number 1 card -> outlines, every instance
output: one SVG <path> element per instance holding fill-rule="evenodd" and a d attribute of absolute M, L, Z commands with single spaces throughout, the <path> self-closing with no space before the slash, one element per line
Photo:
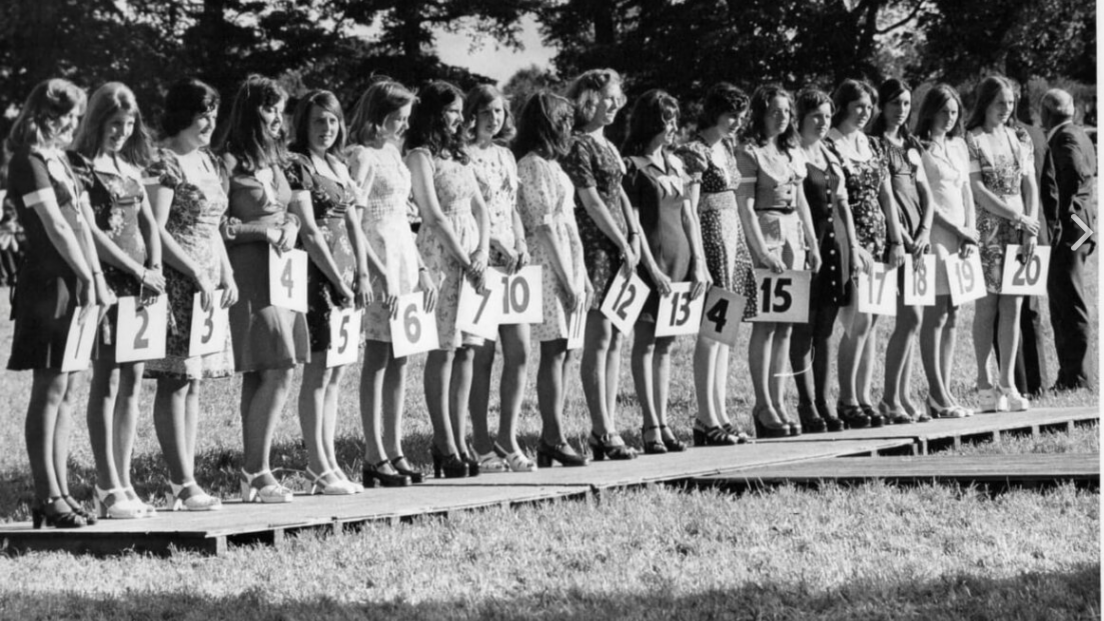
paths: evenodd
<path fill-rule="evenodd" d="M 1020 259 L 1021 245 L 1007 245 L 1005 254 L 1001 290 L 1002 294 L 1040 296 L 1047 296 L 1046 285 L 1051 253 L 1051 246 L 1037 246 L 1030 260 L 1025 262 Z"/>

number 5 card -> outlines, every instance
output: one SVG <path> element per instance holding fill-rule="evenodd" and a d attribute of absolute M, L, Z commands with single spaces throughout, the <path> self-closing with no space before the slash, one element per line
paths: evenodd
<path fill-rule="evenodd" d="M 502 280 L 494 277 L 494 274 L 489 274 L 484 280 L 482 291 L 477 291 L 467 277 L 462 278 L 457 315 L 457 329 L 491 341 L 496 340 L 501 312 Z"/>
<path fill-rule="evenodd" d="M 120 363 L 160 359 L 166 356 L 168 307 L 166 295 L 159 295 L 153 303 L 142 306 L 138 297 L 134 296 L 122 297 L 118 298 L 116 341 L 116 362 Z"/>
<path fill-rule="evenodd" d="M 354 363 L 358 360 L 360 333 L 363 317 L 363 309 L 338 307 L 331 310 L 329 321 L 330 343 L 326 353 L 326 367 L 340 366 Z"/>
<path fill-rule="evenodd" d="M 744 296 L 730 292 L 722 288 L 713 285 L 705 297 L 704 310 L 699 330 L 700 335 L 704 338 L 722 343 L 732 348 L 736 345 L 738 331 L 743 315 L 747 300 Z"/>
<path fill-rule="evenodd" d="M 269 287 L 270 301 L 272 305 L 291 309 L 303 313 L 307 313 L 307 252 L 300 250 L 290 250 L 281 254 L 276 252 L 275 248 L 269 246 Z"/>
<path fill-rule="evenodd" d="M 660 297 L 657 312 L 655 331 L 655 337 L 665 337 L 696 334 L 699 329 L 704 301 L 704 295 L 691 300 L 691 292 L 694 284 L 690 282 L 677 282 L 671 284 L 671 289 L 668 295 Z"/>
<path fill-rule="evenodd" d="M 1051 253 L 1051 246 L 1037 246 L 1030 260 L 1023 262 L 1019 257 L 1021 250 L 1021 245 L 1007 245 L 1005 254 L 1001 290 L 1002 294 L 1029 295 L 1034 296 L 1047 295 L 1046 285 Z"/>
<path fill-rule="evenodd" d="M 987 293 L 983 277 L 983 270 L 979 252 L 975 249 L 967 259 L 962 259 L 958 253 L 952 254 L 945 259 L 944 264 L 947 273 L 952 303 L 956 306 L 985 297 Z"/>
<path fill-rule="evenodd" d="M 649 294 L 650 290 L 641 278 L 634 272 L 626 277 L 623 270 L 618 270 L 601 305 L 600 310 L 623 335 L 631 332 Z"/>
<path fill-rule="evenodd" d="M 789 270 L 777 274 L 767 268 L 755 268 L 755 275 L 759 296 L 757 314 L 751 321 L 758 322 L 803 323 L 808 322 L 810 288 L 812 273 L 807 271 Z"/>
<path fill-rule="evenodd" d="M 434 313 L 424 311 L 424 292 L 416 291 L 399 297 L 396 303 L 398 309 L 390 321 L 390 328 L 393 354 L 397 359 L 434 350 L 439 346 L 436 318 Z"/>

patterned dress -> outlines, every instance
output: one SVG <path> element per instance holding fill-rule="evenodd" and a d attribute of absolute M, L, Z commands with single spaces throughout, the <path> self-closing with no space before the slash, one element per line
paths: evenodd
<path fill-rule="evenodd" d="M 747 199 L 754 199 L 754 209 L 767 249 L 781 260 L 787 269 L 804 270 L 806 248 L 803 226 L 797 210 L 799 192 L 803 192 L 803 182 L 807 173 L 804 155 L 798 150 L 791 150 L 788 154 L 780 151 L 769 145 L 759 146 L 748 144 L 742 146 L 737 153 L 737 162 L 742 176 L 737 191 L 737 196 Z"/>
<path fill-rule="evenodd" d="M 511 152 L 503 146 L 493 145 L 486 149 L 474 148 L 469 150 L 481 193 L 487 207 L 490 227 L 490 238 L 499 240 L 502 245 L 509 248 L 514 248 L 516 243 L 513 222 L 513 214 L 517 206 L 518 186 L 518 175 L 517 164 Z M 506 257 L 491 245 L 489 265 L 498 267 L 507 266 Z"/>
<path fill-rule="evenodd" d="M 356 278 L 356 261 L 346 224 L 346 211 L 355 204 L 355 191 L 351 180 L 346 173 L 341 180 L 333 179 L 318 172 L 311 156 L 295 153 L 285 171 L 291 190 L 309 192 L 315 221 L 335 262 L 342 280 L 352 288 Z M 329 323 L 332 310 L 342 305 L 342 300 L 332 282 L 314 262 L 310 261 L 308 265 L 307 295 L 308 305 L 307 320 L 311 352 L 323 352 L 330 347 L 330 332 Z M 341 173 L 345 171 L 344 165 L 331 158 L 330 165 Z M 302 249 L 301 241 L 297 246 Z"/>
<path fill-rule="evenodd" d="M 362 217 L 362 228 L 368 243 L 384 265 L 392 282 L 397 283 L 399 295 L 411 293 L 418 288 L 418 250 L 407 217 L 407 206 L 411 191 L 411 175 L 396 147 L 388 142 L 380 149 L 357 146 L 350 151 L 350 169 L 368 171 L 364 179 L 371 185 L 360 190 L 368 196 Z M 373 283 L 374 302 L 365 309 L 365 337 L 370 340 L 390 342 L 390 310 L 380 301 L 384 296 L 382 280 L 376 279 Z"/>
<path fill-rule="evenodd" d="M 577 189 L 595 188 L 615 224 L 627 237 L 628 231 L 620 199 L 620 190 L 625 169 L 619 153 L 607 140 L 580 133 L 575 135 L 568 155 L 562 162 L 563 168 Z M 575 204 L 575 216 L 584 251 L 584 260 L 595 294 L 590 309 L 599 309 L 607 291 L 622 262 L 621 252 L 613 240 L 600 230 L 587 211 L 576 193 Z"/>
<path fill-rule="evenodd" d="M 929 144 L 923 155 L 923 166 L 932 191 L 933 208 L 939 212 L 946 221 L 963 227 L 966 223 L 966 208 L 963 189 L 969 182 L 969 156 L 965 142 L 960 138 L 948 138 L 943 146 L 933 143 Z M 943 265 L 947 258 L 959 252 L 961 240 L 956 232 L 945 225 L 938 219 L 933 219 L 931 240 L 937 263 L 936 278 L 936 295 L 950 295 L 950 290 L 946 270 Z"/>
<path fill-rule="evenodd" d="M 221 264 L 219 227 L 227 209 L 226 174 L 221 162 L 204 149 L 200 153 L 208 173 L 197 179 L 186 179 L 175 152 L 161 147 L 146 172 L 145 185 L 159 185 L 174 192 L 165 230 L 200 269 L 208 281 L 217 285 L 221 276 Z M 188 357 L 194 295 L 197 291 L 194 281 L 166 264 L 164 271 L 169 302 L 169 330 L 167 340 L 166 358 L 146 362 L 145 377 L 195 380 L 207 378 L 227 377 L 234 374 L 230 333 L 221 351 L 204 356 Z"/>
<path fill-rule="evenodd" d="M 985 187 L 995 194 L 1009 206 L 1022 212 L 1024 207 L 1021 192 L 1021 180 L 1026 175 L 1035 175 L 1032 144 L 1026 133 L 1020 136 L 1009 127 L 1000 126 L 991 134 L 986 134 L 978 127 L 965 134 L 969 155 L 970 173 L 980 173 Z M 979 249 L 987 292 L 1000 294 L 1005 250 L 1006 245 L 1021 243 L 1021 235 L 1013 221 L 989 212 L 975 196 L 976 223 L 979 236 Z"/>
<path fill-rule="evenodd" d="M 696 135 L 692 141 L 682 145 L 678 151 L 692 180 L 700 184 L 699 209 L 703 242 L 707 265 L 714 285 L 743 296 L 747 299 L 743 317 L 747 319 L 757 315 L 757 290 L 752 259 L 749 251 L 739 215 L 735 193 L 740 178 L 733 144 L 725 139 L 710 147 L 700 135 Z"/>
<path fill-rule="evenodd" d="M 867 144 L 871 153 L 869 158 L 861 159 L 857 153 L 843 147 L 839 139 L 841 135 L 833 128 L 825 142 L 839 159 L 844 172 L 845 186 L 853 219 L 857 243 L 871 254 L 876 261 L 884 260 L 887 238 L 886 220 L 879 201 L 879 193 L 881 185 L 888 175 L 888 164 L 878 141 L 870 140 L 863 134 L 858 135 L 858 140 Z"/>
<path fill-rule="evenodd" d="M 431 229 L 423 224 L 417 235 L 416 242 L 430 276 L 436 281 L 438 288 L 436 315 L 440 349 L 449 350 L 468 344 L 479 344 L 483 340 L 457 330 L 457 314 L 462 280 L 465 276 L 462 264 L 453 258 L 440 239 Z M 425 148 L 416 148 L 409 153 L 421 152 L 430 157 L 433 177 L 433 184 L 442 213 L 450 223 L 464 252 L 469 254 L 475 251 L 479 243 L 479 230 L 471 208 L 471 202 L 479 191 L 473 167 L 455 160 L 434 156 Z"/>
<path fill-rule="evenodd" d="M 517 166 L 520 182 L 518 209 L 524 225 L 533 264 L 542 266 L 543 323 L 532 326 L 532 335 L 540 341 L 566 339 L 568 335 L 567 315 L 562 296 L 563 288 L 553 267 L 550 253 L 538 236 L 539 229 L 548 230 L 561 250 L 563 258 L 568 262 L 568 272 L 580 291 L 584 287 L 587 276 L 583 258 L 583 247 L 573 212 L 574 185 L 557 162 L 544 159 L 535 153 L 528 153 Z"/>

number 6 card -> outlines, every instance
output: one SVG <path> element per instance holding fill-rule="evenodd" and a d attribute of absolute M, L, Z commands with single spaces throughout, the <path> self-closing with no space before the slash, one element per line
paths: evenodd
<path fill-rule="evenodd" d="M 166 356 L 168 304 L 166 295 L 160 295 L 150 304 L 142 306 L 137 296 L 118 297 L 116 340 L 116 362 L 120 363 L 160 359 Z"/>
<path fill-rule="evenodd" d="M 677 282 L 671 284 L 671 289 L 668 295 L 660 296 L 656 319 L 655 332 L 655 338 L 696 334 L 699 329 L 704 301 L 704 295 L 691 300 L 691 292 L 694 284 L 690 282 Z"/>
<path fill-rule="evenodd" d="M 457 329 L 494 342 L 497 338 L 501 309 L 500 301 L 502 294 L 502 282 L 500 278 L 495 278 L 493 274 L 489 274 L 484 280 L 482 291 L 477 291 L 467 277 L 462 278 L 457 315 Z"/>
<path fill-rule="evenodd" d="M 291 309 L 303 313 L 307 313 L 307 252 L 300 250 L 290 250 L 281 254 L 276 252 L 275 248 L 269 246 L 269 287 L 270 301 L 272 305 Z"/>
<path fill-rule="evenodd" d="M 967 259 L 962 259 L 959 254 L 955 253 L 947 257 L 944 262 L 947 273 L 952 303 L 956 306 L 985 297 L 987 293 L 983 277 L 983 270 L 979 252 L 975 249 Z"/>
<path fill-rule="evenodd" d="M 1026 295 L 1037 296 L 1047 294 L 1046 285 L 1051 253 L 1051 246 L 1037 246 L 1029 261 L 1023 262 L 1019 257 L 1021 250 L 1021 245 L 1008 245 L 1005 252 L 1001 291 L 1004 294 Z"/>
<path fill-rule="evenodd" d="M 904 303 L 909 306 L 935 306 L 936 275 L 935 268 L 937 259 L 931 254 L 922 255 L 920 262 L 914 262 L 913 254 L 906 254 L 904 266 Z"/>
<path fill-rule="evenodd" d="M 641 278 L 633 271 L 627 278 L 622 270 L 618 270 L 601 305 L 600 310 L 623 335 L 631 332 L 649 294 L 650 290 Z"/>
<path fill-rule="evenodd" d="M 390 321 L 390 330 L 394 357 L 401 358 L 434 350 L 439 346 L 435 313 L 424 311 L 424 292 L 416 291 L 398 297 L 396 302 L 397 308 Z"/>
<path fill-rule="evenodd" d="M 719 342 L 733 348 L 736 344 L 739 328 L 747 300 L 744 296 L 730 292 L 717 286 L 712 286 L 706 296 L 699 333 L 704 338 Z"/>

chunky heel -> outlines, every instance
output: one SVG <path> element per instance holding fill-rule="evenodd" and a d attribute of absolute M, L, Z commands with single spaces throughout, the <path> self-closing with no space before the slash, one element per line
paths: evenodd
<path fill-rule="evenodd" d="M 419 484 L 423 482 L 425 478 L 425 474 L 418 470 L 411 468 L 403 454 L 391 459 L 391 464 L 399 474 L 404 475 L 410 478 L 412 484 Z"/>
<path fill-rule="evenodd" d="M 240 471 L 241 481 L 241 497 L 243 502 L 280 503 L 287 503 L 293 501 L 293 494 L 291 490 L 278 483 L 270 483 L 259 488 L 253 487 L 253 480 L 271 474 L 271 470 L 267 469 L 250 475 L 244 468 Z"/>
<path fill-rule="evenodd" d="M 613 460 L 630 460 L 637 458 L 637 452 L 631 447 L 627 446 L 619 434 L 614 433 L 610 434 L 598 435 L 592 432 L 588 440 L 588 445 L 595 461 L 601 461 L 606 458 Z"/>
<path fill-rule="evenodd" d="M 443 455 L 435 445 L 431 445 L 431 455 L 433 459 L 435 478 L 465 478 L 469 476 L 469 465 L 465 462 L 461 460 L 459 456 L 455 454 Z"/>
<path fill-rule="evenodd" d="M 411 485 L 411 480 L 410 478 L 395 471 L 393 466 L 389 460 L 385 459 L 373 465 L 367 465 L 363 466 L 362 481 L 373 481 L 373 488 L 375 480 L 379 482 L 382 487 L 403 487 Z"/>
<path fill-rule="evenodd" d="M 837 412 L 846 429 L 860 429 L 870 427 L 870 420 L 864 413 L 861 407 L 856 404 L 849 404 L 839 403 L 837 406 Z"/>
<path fill-rule="evenodd" d="M 207 494 L 197 486 L 194 480 L 190 480 L 178 485 L 170 481 L 171 494 L 169 499 L 170 510 L 174 512 L 183 511 L 210 511 L 222 509 L 222 504 L 220 500 Z M 197 491 L 185 494 L 194 487 Z"/>
<path fill-rule="evenodd" d="M 563 467 L 578 467 L 587 466 L 589 461 L 586 457 L 579 454 L 566 442 L 555 445 L 548 444 L 542 439 L 538 445 L 537 451 L 538 467 L 543 468 L 551 467 L 553 461 L 559 462 Z"/>
<path fill-rule="evenodd" d="M 732 446 L 739 444 L 739 439 L 729 433 L 721 426 L 714 426 L 706 428 L 700 420 L 695 422 L 692 432 L 692 437 L 694 446 Z"/>
<path fill-rule="evenodd" d="M 778 438 L 787 437 L 792 433 L 789 425 L 780 420 L 776 412 L 768 406 L 758 406 L 753 409 L 753 419 L 757 438 Z"/>
<path fill-rule="evenodd" d="M 115 519 L 135 519 L 145 517 L 146 513 L 144 504 L 127 498 L 124 488 L 116 488 L 104 490 L 96 486 L 94 490 L 93 500 L 97 516 L 102 519 L 110 518 Z"/>
<path fill-rule="evenodd" d="M 666 447 L 662 440 L 662 436 L 659 432 L 661 426 L 654 425 L 641 428 L 641 440 L 643 453 L 647 455 L 664 454 L 668 452 Z M 647 438 L 648 432 L 653 430 L 656 432 L 655 439 L 650 440 Z"/>
<path fill-rule="evenodd" d="M 828 426 L 827 421 L 825 421 L 812 403 L 804 402 L 798 404 L 798 417 L 804 433 L 822 433 L 828 430 Z"/>
<path fill-rule="evenodd" d="M 538 468 L 548 468 L 552 467 L 552 458 L 549 456 L 539 452 L 538 451 L 536 461 Z"/>

